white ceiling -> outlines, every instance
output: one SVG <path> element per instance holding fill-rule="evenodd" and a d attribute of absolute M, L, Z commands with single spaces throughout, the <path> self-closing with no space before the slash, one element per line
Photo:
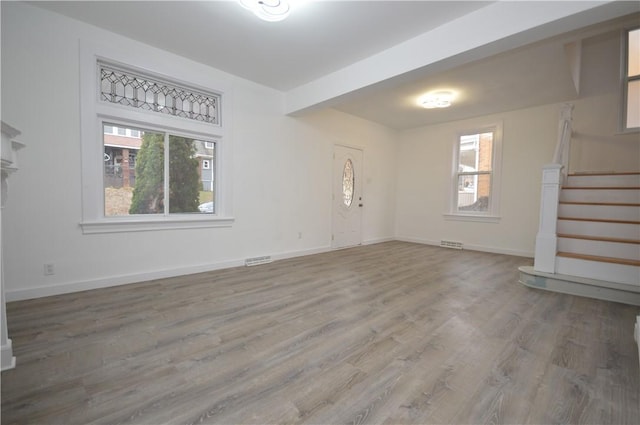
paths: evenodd
<path fill-rule="evenodd" d="M 518 6 L 523 12 L 521 28 L 514 26 L 513 20 L 485 19 L 486 24 L 459 33 L 459 37 L 473 41 L 476 34 L 490 32 L 495 25 L 506 27 L 511 35 L 451 56 L 455 60 L 426 63 L 414 60 L 412 66 L 366 83 L 344 80 L 345 89 L 335 95 L 317 94 L 310 97 L 305 93 L 328 80 L 358 64 L 366 65 L 371 58 L 389 56 L 402 45 L 444 27 L 499 5 L 483 1 L 307 1 L 284 21 L 275 23 L 263 22 L 233 1 L 47 1 L 30 3 L 186 57 L 238 76 L 284 92 L 290 97 L 305 97 L 299 110 L 307 109 L 315 104 L 329 106 L 397 129 L 401 129 L 572 99 L 576 94 L 564 54 L 566 38 L 556 37 L 547 42 L 538 41 L 580 27 L 640 11 L 640 2 L 564 2 L 567 6 L 549 2 L 519 2 Z M 448 86 L 461 92 L 454 107 L 444 110 L 425 110 L 415 106 L 416 97 L 426 91 Z M 558 9 L 559 18 L 545 17 L 544 25 L 529 23 L 524 9 L 525 3 L 539 11 Z M 431 39 L 433 50 L 445 50 L 448 42 L 460 44 L 458 39 Z M 526 46 L 530 39 L 538 42 Z"/>

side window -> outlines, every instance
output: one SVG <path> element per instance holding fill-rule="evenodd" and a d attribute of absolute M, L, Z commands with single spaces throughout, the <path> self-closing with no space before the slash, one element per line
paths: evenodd
<path fill-rule="evenodd" d="M 632 30 L 626 31 L 624 40 L 623 83 L 623 112 L 622 116 L 623 126 L 623 130 L 636 130 L 640 128 L 640 27 Z"/>
<path fill-rule="evenodd" d="M 496 217 L 499 205 L 500 162 L 501 154 L 501 126 L 494 126 L 462 133 L 457 137 L 454 145 L 452 179 L 452 189 L 450 195 L 450 216 L 469 217 Z"/>

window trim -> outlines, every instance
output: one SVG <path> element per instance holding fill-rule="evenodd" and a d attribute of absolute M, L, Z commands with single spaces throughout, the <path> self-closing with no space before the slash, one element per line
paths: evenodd
<path fill-rule="evenodd" d="M 82 192 L 82 218 L 79 226 L 85 234 L 216 227 L 230 227 L 234 221 L 232 213 L 232 181 L 231 166 L 232 162 L 231 121 L 231 93 L 229 88 L 212 79 L 207 71 L 185 63 L 169 53 L 150 48 L 144 49 L 136 45 L 129 46 L 126 50 L 113 46 L 103 45 L 85 40 L 80 40 L 80 117 Z M 104 207 L 103 158 L 103 122 L 139 128 L 148 128 L 216 142 L 216 212 L 212 214 L 190 214 L 115 216 L 105 216 Z M 156 75 L 160 78 L 219 94 L 221 99 L 219 107 L 220 123 L 213 124 L 155 112 L 135 109 L 125 106 L 100 101 L 99 61 L 122 65 L 126 64 L 127 69 L 138 69 L 148 75 Z"/>
<path fill-rule="evenodd" d="M 634 127 L 628 127 L 627 124 L 628 88 L 631 81 L 640 81 L 640 74 L 630 77 L 628 75 L 629 48 L 628 43 L 628 35 L 630 31 L 640 30 L 640 26 L 624 28 L 621 32 L 620 78 L 621 102 L 620 106 L 619 123 L 619 133 L 635 133 L 640 132 L 640 126 Z"/>
<path fill-rule="evenodd" d="M 499 214 L 501 186 L 503 122 L 498 122 L 493 124 L 479 126 L 457 132 L 452 145 L 452 156 L 450 182 L 448 186 L 447 194 L 448 198 L 448 211 L 443 214 L 444 218 L 448 220 L 493 223 L 498 223 L 501 218 Z M 465 211 L 465 212 L 458 211 L 457 204 L 457 196 L 459 180 L 459 175 L 458 171 L 460 147 L 460 139 L 462 136 L 486 133 L 493 132 L 492 155 L 491 188 L 488 210 L 484 212 Z"/>

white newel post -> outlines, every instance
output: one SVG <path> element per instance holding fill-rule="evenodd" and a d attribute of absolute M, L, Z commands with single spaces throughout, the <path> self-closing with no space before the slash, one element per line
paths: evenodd
<path fill-rule="evenodd" d="M 1 178 L 0 201 L 0 223 L 2 220 L 2 211 L 8 196 L 8 179 L 10 175 L 18 169 L 17 154 L 18 150 L 24 147 L 23 144 L 14 140 L 21 132 L 2 122 L 1 127 L 2 133 L 0 154 L 1 160 Z M 1 230 L 3 226 L 0 226 L 0 294 L 1 298 L 0 333 L 0 347 L 1 351 L 0 362 L 1 370 L 14 368 L 16 360 L 13 355 L 12 342 L 8 335 L 5 294 L 4 285 L 4 273 L 2 265 L 2 241 Z"/>
<path fill-rule="evenodd" d="M 556 232 L 558 212 L 559 196 L 562 183 L 562 172 L 563 166 L 559 164 L 548 164 L 543 167 L 542 190 L 540 212 L 540 219 L 539 230 L 536 239 L 534 266 L 534 270 L 542 272 L 555 273 L 555 260 L 557 249 L 557 236 Z"/>

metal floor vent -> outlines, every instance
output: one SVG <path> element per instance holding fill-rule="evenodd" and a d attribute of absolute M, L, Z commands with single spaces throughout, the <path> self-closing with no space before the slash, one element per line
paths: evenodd
<path fill-rule="evenodd" d="M 245 266 L 253 266 L 263 264 L 271 263 L 272 261 L 271 256 L 263 256 L 259 257 L 247 258 L 245 261 Z"/>
<path fill-rule="evenodd" d="M 441 240 L 440 245 L 442 247 L 461 250 L 463 249 L 463 243 L 461 242 L 449 241 L 445 240 Z"/>

